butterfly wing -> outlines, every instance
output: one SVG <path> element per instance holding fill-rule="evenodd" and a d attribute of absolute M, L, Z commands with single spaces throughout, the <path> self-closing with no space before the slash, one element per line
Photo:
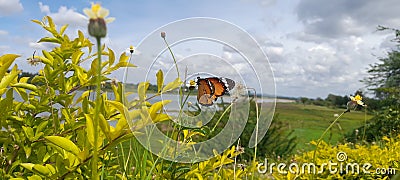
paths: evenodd
<path fill-rule="evenodd" d="M 210 77 L 212 78 L 205 78 L 209 81 L 212 86 L 213 91 L 212 98 L 214 100 L 215 100 L 219 97 L 222 96 L 226 93 L 227 89 L 225 85 L 220 78 L 214 77 Z"/>
<path fill-rule="evenodd" d="M 224 83 L 226 87 L 226 90 L 230 91 L 231 90 L 235 87 L 235 81 L 231 80 L 233 79 L 225 78 L 221 78 L 221 79 Z"/>
<path fill-rule="evenodd" d="M 213 104 L 213 100 L 211 94 L 212 96 L 213 92 L 211 85 L 207 79 L 204 79 L 198 78 L 197 82 L 198 88 L 198 92 L 197 99 L 199 103 L 200 104 L 206 106 L 210 106 Z"/>

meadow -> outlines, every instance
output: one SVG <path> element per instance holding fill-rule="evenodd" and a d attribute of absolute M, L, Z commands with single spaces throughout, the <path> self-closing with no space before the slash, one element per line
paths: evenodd
<path fill-rule="evenodd" d="M 279 120 L 288 124 L 288 130 L 294 130 L 293 136 L 297 137 L 297 143 L 296 150 L 311 150 L 312 148 L 309 143 L 313 140 L 317 140 L 323 132 L 332 122 L 336 117 L 333 116 L 336 114 L 340 114 L 347 109 L 332 108 L 324 106 L 309 105 L 305 105 L 297 103 L 276 103 L 276 109 L 275 114 L 279 115 Z M 368 121 L 373 115 L 367 114 L 363 111 L 352 111 L 351 113 L 347 113 L 343 115 L 336 125 L 334 125 L 330 132 L 333 132 L 331 137 L 329 133 L 324 139 L 325 141 L 335 145 L 338 141 L 342 140 L 343 135 L 361 126 L 365 123 L 365 117 Z"/>
<path fill-rule="evenodd" d="M 367 107 L 363 102 L 360 94 L 346 98 L 345 109 L 295 103 L 277 103 L 274 119 L 265 137 L 259 140 L 258 127 L 267 119 L 260 115 L 264 113 L 272 118 L 272 112 L 265 111 L 259 112 L 259 105 L 265 105 L 245 95 L 247 90 L 244 86 L 236 86 L 237 93 L 232 93 L 232 102 L 219 104 L 211 98 L 215 95 L 222 96 L 225 89 L 205 87 L 212 82 L 201 85 L 191 80 L 189 85 L 182 80 L 176 59 L 167 41 L 165 32 L 160 32 L 161 38 L 173 59 L 177 75 L 176 79 L 169 82 L 165 82 L 164 73 L 160 68 L 154 75 L 157 83 L 153 90 L 149 91 L 150 82 L 138 82 L 136 89 L 137 97 L 129 99 L 123 83 L 108 77 L 115 71 L 122 68 L 129 68 L 134 70 L 137 66 L 130 60 L 135 49 L 131 46 L 129 52 L 122 52 L 119 56 L 100 40 L 107 35 L 106 25 L 113 18 L 106 18 L 109 12 L 98 4 L 93 4 L 91 9 L 84 10 L 90 20 L 88 27 L 89 35 L 96 39 L 95 44 L 79 30 L 76 38 L 71 38 L 64 33 L 68 26 L 57 27 L 49 16 L 33 21 L 47 31 L 48 37 L 43 37 L 39 42 L 54 43 L 54 48 L 28 58 L 27 63 L 43 67 L 32 77 L 19 77 L 22 71 L 13 63 L 21 55 L 7 54 L 0 56 L 0 138 L 0 179 L 22 180 L 27 179 L 212 179 L 360 179 L 377 179 L 400 178 L 397 172 L 400 162 L 400 137 L 398 133 L 400 119 L 399 106 L 392 102 L 398 102 L 397 88 L 388 89 L 394 94 L 385 108 L 372 116 L 366 112 Z M 346 161 L 350 163 L 369 163 L 372 168 L 386 170 L 360 174 L 324 171 L 326 162 L 342 162 Z M 266 158 L 275 163 L 313 163 L 315 169 L 322 173 L 295 171 L 291 168 L 270 167 L 269 173 L 262 173 L 259 168 Z M 179 92 L 176 115 L 171 116 L 163 109 L 173 100 L 158 98 L 173 91 Z M 356 138 L 355 142 L 343 141 L 344 135 L 355 131 L 365 133 L 364 129 L 354 130 L 362 125 L 369 128 L 367 132 L 373 135 L 377 142 L 368 141 L 363 135 Z M 197 87 L 206 95 L 202 102 L 207 107 L 199 106 L 201 98 L 190 100 L 190 92 Z M 108 82 L 112 91 L 105 94 L 101 87 Z M 183 114 L 190 111 L 200 116 L 196 119 Z M 89 68 L 82 67 L 83 62 L 92 62 Z M 224 133 L 218 141 L 210 141 Z M 253 148 L 250 143 L 259 141 Z M 183 93 L 186 87 L 189 93 Z"/>

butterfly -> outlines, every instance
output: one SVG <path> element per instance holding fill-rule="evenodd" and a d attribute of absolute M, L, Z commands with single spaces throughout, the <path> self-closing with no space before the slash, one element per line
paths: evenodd
<path fill-rule="evenodd" d="M 199 103 L 200 104 L 204 106 L 209 106 L 213 105 L 213 102 L 217 100 L 218 97 L 222 96 L 227 92 L 234 88 L 236 82 L 232 80 L 227 78 L 211 77 L 207 78 L 203 78 L 197 77 L 197 81 L 198 91 L 197 99 Z"/>

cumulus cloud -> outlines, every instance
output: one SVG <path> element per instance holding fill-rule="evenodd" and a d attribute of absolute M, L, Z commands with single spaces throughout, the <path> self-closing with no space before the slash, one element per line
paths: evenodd
<path fill-rule="evenodd" d="M 23 7 L 22 3 L 18 0 L 0 0 L 0 17 L 2 16 L 6 16 L 23 11 L 24 8 Z"/>
<path fill-rule="evenodd" d="M 4 35 L 8 35 L 8 31 L 2 30 L 0 30 L 0 36 Z"/>
<path fill-rule="evenodd" d="M 59 7 L 58 11 L 56 12 L 51 12 L 51 10 L 49 6 L 44 4 L 41 2 L 39 2 L 39 7 L 41 12 L 46 14 L 47 15 L 51 16 L 56 24 L 61 25 L 68 24 L 73 27 L 84 27 L 87 25 L 87 21 L 85 16 L 77 12 L 76 11 L 75 9 L 64 6 Z"/>
<path fill-rule="evenodd" d="M 317 37 L 333 39 L 351 35 L 356 36 L 361 36 L 374 30 L 377 25 L 384 25 L 397 27 L 400 22 L 398 11 L 399 6 L 397 0 L 378 1 L 372 0 L 362 0 L 350 1 L 346 0 L 328 1 L 330 2 L 315 0 L 301 0 L 296 9 L 297 17 L 305 26 L 305 30 L 302 36 L 304 38 L 308 36 L 312 39 L 315 34 Z"/>

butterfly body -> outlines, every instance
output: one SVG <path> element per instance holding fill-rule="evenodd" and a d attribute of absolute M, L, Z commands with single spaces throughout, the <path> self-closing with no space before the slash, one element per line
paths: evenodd
<path fill-rule="evenodd" d="M 197 81 L 198 91 L 197 99 L 199 103 L 200 104 L 204 106 L 209 106 L 213 105 L 213 102 L 217 100 L 218 97 L 222 96 L 234 87 L 235 83 L 233 80 L 227 78 L 211 77 L 207 78 L 203 78 L 197 77 Z"/>

